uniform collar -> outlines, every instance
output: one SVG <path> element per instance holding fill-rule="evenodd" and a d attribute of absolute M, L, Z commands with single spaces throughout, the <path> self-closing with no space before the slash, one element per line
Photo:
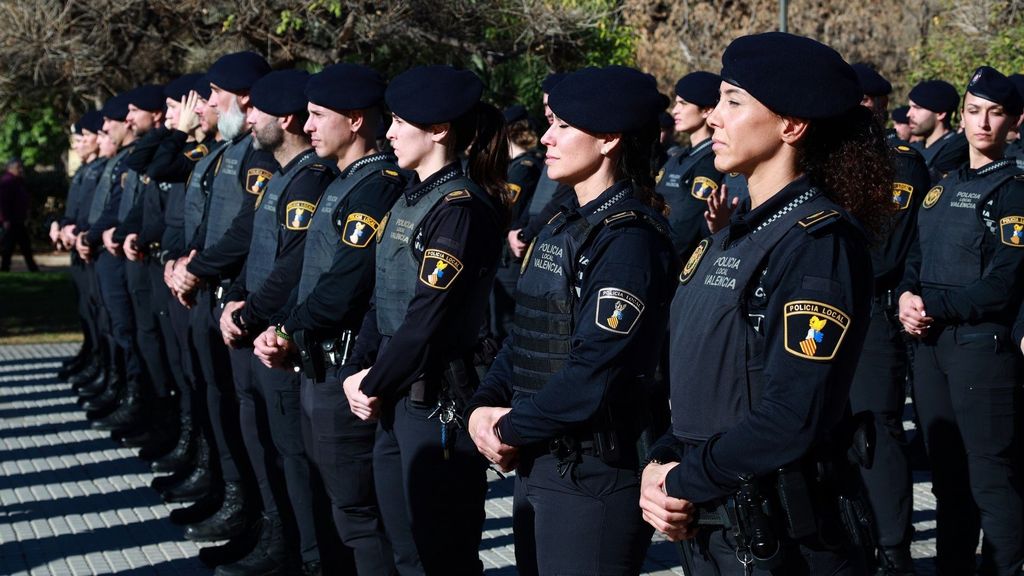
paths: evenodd
<path fill-rule="evenodd" d="M 744 199 L 730 219 L 729 230 L 729 237 L 731 241 L 751 233 L 766 224 L 769 220 L 792 202 L 811 190 L 810 182 L 805 174 L 790 183 L 777 193 L 755 209 L 750 210 L 750 198 Z"/>
<path fill-rule="evenodd" d="M 441 185 L 455 178 L 463 175 L 461 164 L 458 159 L 429 176 L 425 181 L 421 182 L 415 179 L 411 180 L 404 193 L 407 201 L 411 204 L 415 204 L 420 199 Z"/>
<path fill-rule="evenodd" d="M 585 218 L 594 215 L 601 214 L 622 201 L 633 196 L 632 188 L 629 180 L 620 180 L 604 191 L 596 198 L 581 207 L 575 194 L 562 206 L 562 210 L 568 216 L 575 214 Z"/>
<path fill-rule="evenodd" d="M 280 174 L 285 174 L 294 169 L 296 165 L 303 161 L 311 155 L 315 153 L 313 148 L 308 148 L 298 154 L 279 170 Z"/>
<path fill-rule="evenodd" d="M 712 138 L 710 136 L 702 141 L 692 146 L 687 152 L 686 156 L 691 156 L 698 153 L 703 151 L 711 145 Z"/>
<path fill-rule="evenodd" d="M 349 176 L 364 166 L 377 162 L 392 162 L 395 160 L 394 156 L 384 152 L 380 152 L 371 154 L 358 159 L 350 164 L 340 173 L 339 178 L 343 179 Z"/>
<path fill-rule="evenodd" d="M 977 169 L 973 169 L 969 168 L 969 164 L 965 164 L 961 171 L 964 179 L 970 179 L 976 177 L 983 177 L 998 171 L 1011 167 L 1017 167 L 1017 161 L 1012 158 L 1004 158 L 989 163 Z"/>

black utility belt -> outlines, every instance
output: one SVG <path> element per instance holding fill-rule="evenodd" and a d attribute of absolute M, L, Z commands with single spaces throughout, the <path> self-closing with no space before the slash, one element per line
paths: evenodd
<path fill-rule="evenodd" d="M 565 435 L 554 438 L 548 441 L 547 452 L 557 459 L 557 469 L 560 475 L 564 475 L 572 465 L 579 462 L 582 456 L 590 456 L 598 458 L 607 465 L 615 467 L 628 464 L 636 461 L 636 452 L 635 445 L 625 446 L 621 444 L 619 434 L 614 431 L 602 431 L 589 434 Z"/>
<path fill-rule="evenodd" d="M 223 279 L 215 284 L 211 285 L 211 292 L 215 300 L 216 305 L 224 308 L 224 299 L 228 290 L 232 283 L 232 280 L 228 279 Z"/>
<path fill-rule="evenodd" d="M 356 334 L 351 330 L 346 330 L 327 336 L 317 336 L 310 331 L 300 330 L 295 332 L 292 336 L 299 353 L 301 370 L 308 378 L 315 382 L 325 382 L 327 367 L 336 367 L 344 365 L 350 357 L 354 348 L 356 340 Z"/>

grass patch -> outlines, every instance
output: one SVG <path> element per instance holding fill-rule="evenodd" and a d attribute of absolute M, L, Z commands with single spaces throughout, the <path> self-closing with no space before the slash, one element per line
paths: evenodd
<path fill-rule="evenodd" d="M 70 275 L 66 270 L 41 273 L 13 272 L 0 274 L 0 342 L 15 343 L 9 339 L 16 339 L 19 343 L 36 342 L 59 342 L 81 340 L 80 323 L 77 314 L 77 299 Z"/>

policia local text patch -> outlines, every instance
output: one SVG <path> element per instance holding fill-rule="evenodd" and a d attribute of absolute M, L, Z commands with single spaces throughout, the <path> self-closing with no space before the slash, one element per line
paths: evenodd
<path fill-rule="evenodd" d="M 785 350 L 796 356 L 812 360 L 830 361 L 834 358 L 850 324 L 849 316 L 837 308 L 820 302 L 806 300 L 787 302 L 784 308 L 785 338 Z"/>

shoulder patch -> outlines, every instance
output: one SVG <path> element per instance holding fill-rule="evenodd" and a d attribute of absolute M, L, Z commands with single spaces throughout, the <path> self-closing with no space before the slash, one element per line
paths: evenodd
<path fill-rule="evenodd" d="M 630 292 L 616 288 L 604 288 L 599 290 L 596 308 L 595 323 L 601 329 L 618 334 L 627 335 L 636 324 L 645 308 L 644 302 Z"/>
<path fill-rule="evenodd" d="M 836 210 L 826 210 L 824 211 L 820 211 L 804 218 L 799 221 L 798 224 L 805 229 L 809 230 L 813 227 L 817 227 L 818 225 L 836 218 L 840 215 Z"/>
<path fill-rule="evenodd" d="M 899 211 L 909 208 L 914 189 L 912 185 L 902 182 L 893 182 L 892 198 L 892 202 L 897 205 Z"/>
<path fill-rule="evenodd" d="M 679 281 L 682 285 L 688 283 L 692 278 L 704 256 L 707 252 L 712 242 L 711 236 L 702 240 L 696 247 L 683 267 L 679 275 Z"/>
<path fill-rule="evenodd" d="M 286 228 L 290 230 L 307 230 L 313 214 L 317 206 L 309 202 L 296 200 L 288 203 L 286 207 Z"/>
<path fill-rule="evenodd" d="M 718 189 L 718 184 L 712 179 L 702 176 L 698 176 L 694 178 L 691 188 L 691 196 L 699 200 L 706 201 L 710 195 Z"/>
<path fill-rule="evenodd" d="M 849 316 L 838 308 L 816 301 L 802 300 L 787 302 L 784 306 L 784 322 L 785 326 L 784 345 L 787 352 L 801 358 L 822 361 L 831 361 L 838 351 L 850 324 Z"/>
<path fill-rule="evenodd" d="M 253 168 L 248 170 L 246 178 L 246 191 L 251 194 L 261 195 L 266 186 L 269 182 L 272 176 L 270 172 L 264 169 L 258 168 Z"/>
<path fill-rule="evenodd" d="M 937 202 L 943 191 L 943 186 L 935 186 L 930 189 L 923 200 L 922 207 L 926 209 L 929 209 L 934 206 Z"/>
<path fill-rule="evenodd" d="M 199 144 L 199 145 L 189 150 L 184 153 L 185 157 L 192 161 L 197 161 L 201 159 L 206 156 L 209 152 L 209 150 L 205 144 Z"/>
<path fill-rule="evenodd" d="M 429 249 L 425 251 L 420 270 L 419 279 L 423 284 L 435 289 L 444 290 L 450 287 L 464 266 L 459 259 L 449 253 L 435 249 Z"/>
<path fill-rule="evenodd" d="M 509 182 L 511 183 L 507 183 L 507 187 L 512 196 L 512 200 L 511 201 L 513 204 L 518 202 L 522 189 L 520 185 L 516 184 Z"/>
<path fill-rule="evenodd" d="M 455 191 L 449 193 L 444 197 L 445 201 L 449 203 L 461 201 L 470 199 L 471 195 L 469 191 L 465 189 L 461 190 Z"/>
<path fill-rule="evenodd" d="M 383 233 L 388 222 L 390 214 L 388 211 L 382 219 L 376 231 L 376 242 L 379 244 L 383 236 Z"/>
<path fill-rule="evenodd" d="M 1003 244 L 1014 247 L 1020 248 L 1024 248 L 1024 217 L 1018 216 L 1010 216 L 1000 219 L 1000 237 Z"/>
<path fill-rule="evenodd" d="M 347 216 L 343 232 L 342 239 L 343 243 L 350 246 L 358 248 L 363 248 L 367 246 L 371 239 L 375 237 L 380 226 L 379 222 L 370 216 L 362 213 L 352 213 Z"/>

